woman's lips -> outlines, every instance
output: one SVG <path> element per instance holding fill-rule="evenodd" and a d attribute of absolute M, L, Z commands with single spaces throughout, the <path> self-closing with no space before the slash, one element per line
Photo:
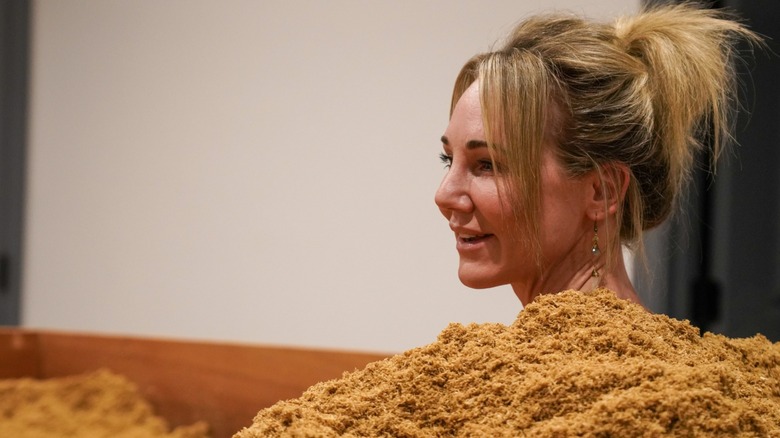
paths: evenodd
<path fill-rule="evenodd" d="M 476 249 L 494 236 L 493 234 L 457 234 L 457 242 L 456 246 L 458 250 L 465 250 Z"/>

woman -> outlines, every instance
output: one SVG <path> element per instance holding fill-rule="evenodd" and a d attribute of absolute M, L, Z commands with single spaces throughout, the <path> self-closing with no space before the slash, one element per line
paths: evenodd
<path fill-rule="evenodd" d="M 672 213 L 691 170 L 697 149 L 709 146 L 715 159 L 730 134 L 735 86 L 735 44 L 741 39 L 758 42 L 756 35 L 718 11 L 689 5 L 661 6 L 607 25 L 561 15 L 533 17 L 517 26 L 501 49 L 475 56 L 461 69 L 455 84 L 448 127 L 442 137 L 442 159 L 448 169 L 434 200 L 455 234 L 459 257 L 459 279 L 467 286 L 481 289 L 509 283 L 524 306 L 541 294 L 606 287 L 625 299 L 640 302 L 623 262 L 621 244 L 641 250 L 642 232 L 661 223 Z"/>

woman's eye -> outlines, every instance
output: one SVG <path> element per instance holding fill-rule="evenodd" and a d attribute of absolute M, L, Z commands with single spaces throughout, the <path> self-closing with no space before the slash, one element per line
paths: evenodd
<path fill-rule="evenodd" d="M 452 162 L 452 157 L 444 153 L 440 153 L 439 156 L 440 160 L 444 165 L 445 168 L 449 168 L 451 166 Z"/>
<path fill-rule="evenodd" d="M 493 172 L 494 166 L 492 161 L 490 160 L 480 160 L 479 163 L 479 167 L 480 171 L 485 172 Z"/>

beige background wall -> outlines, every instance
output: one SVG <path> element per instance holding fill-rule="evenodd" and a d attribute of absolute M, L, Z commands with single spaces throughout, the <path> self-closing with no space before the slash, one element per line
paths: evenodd
<path fill-rule="evenodd" d="M 566 9 L 602 18 L 637 9 L 640 0 L 456 1 L 371 1 L 39 0 L 34 2 L 28 195 L 22 318 L 26 327 L 378 351 L 399 351 L 433 341 L 449 321 L 512 321 L 521 307 L 509 288 L 472 292 L 458 283 L 453 238 L 432 200 L 443 170 L 438 162 L 439 138 L 446 125 L 450 86 L 460 65 L 472 54 L 485 50 L 518 19 L 534 10 Z"/>

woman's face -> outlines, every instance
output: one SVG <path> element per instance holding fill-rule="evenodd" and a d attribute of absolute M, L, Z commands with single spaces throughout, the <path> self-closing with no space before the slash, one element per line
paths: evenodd
<path fill-rule="evenodd" d="M 456 105 L 442 140 L 444 150 L 441 158 L 449 168 L 435 196 L 435 201 L 455 235 L 456 247 L 460 257 L 458 273 L 461 283 L 474 288 L 485 288 L 506 284 L 528 288 L 537 287 L 539 272 L 534 254 L 512 235 L 517 228 L 511 207 L 499 199 L 500 176 L 495 173 L 485 141 L 477 81 L 467 89 Z M 593 227 L 584 217 L 585 183 L 567 177 L 551 147 L 544 147 L 541 166 L 541 185 L 540 240 L 543 264 L 557 275 L 566 275 L 565 270 L 574 270 L 574 262 L 587 255 Z M 501 157 L 496 157 L 496 166 L 501 167 Z"/>

